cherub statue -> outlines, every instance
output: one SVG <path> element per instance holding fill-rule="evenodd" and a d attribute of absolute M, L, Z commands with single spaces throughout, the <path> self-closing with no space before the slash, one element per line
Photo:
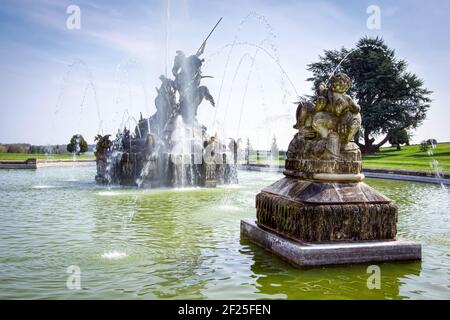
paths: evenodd
<path fill-rule="evenodd" d="M 320 83 L 316 89 L 315 99 L 311 101 L 304 100 L 300 101 L 297 109 L 296 116 L 297 122 L 293 127 L 299 130 L 297 137 L 297 142 L 298 146 L 293 146 L 293 150 L 304 150 L 301 152 L 308 152 L 322 159 L 323 152 L 328 151 L 328 157 L 335 158 L 339 158 L 343 151 L 353 150 L 355 146 L 349 143 L 361 126 L 360 106 L 346 93 L 350 88 L 352 83 L 350 78 L 345 73 L 338 73 L 331 78 L 331 84 L 327 87 L 324 83 Z M 300 141 L 312 141 L 306 144 Z"/>
<path fill-rule="evenodd" d="M 347 93 L 352 84 L 351 80 L 345 73 L 338 73 L 331 78 L 331 85 L 328 89 L 323 83 L 319 85 L 317 91 L 318 96 L 315 102 L 315 114 L 312 120 L 312 128 L 324 139 L 328 138 L 331 134 L 337 134 L 341 143 L 346 144 L 350 142 L 359 129 L 361 125 L 360 107 Z"/>

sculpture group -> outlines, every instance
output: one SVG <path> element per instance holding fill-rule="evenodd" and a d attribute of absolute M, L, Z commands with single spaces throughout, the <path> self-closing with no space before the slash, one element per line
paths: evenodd
<path fill-rule="evenodd" d="M 172 71 L 175 80 L 168 78 L 164 75 L 160 75 L 161 84 L 159 89 L 157 88 L 157 96 L 155 99 L 155 104 L 157 112 L 151 120 L 153 124 L 158 126 L 161 131 L 168 123 L 179 115 L 181 115 L 185 123 L 189 125 L 195 125 L 198 107 L 205 98 L 214 107 L 215 103 L 213 98 L 210 93 L 208 87 L 199 85 L 203 76 L 201 71 L 201 67 L 204 61 L 197 54 L 186 57 L 183 51 L 177 50 Z M 177 104 L 176 97 L 177 93 L 179 97 L 179 101 Z"/>
<path fill-rule="evenodd" d="M 103 184 L 136 185 L 140 187 L 160 187 L 203 186 L 212 187 L 217 184 L 232 183 L 237 181 L 234 141 L 229 142 L 221 139 L 216 135 L 208 136 L 206 127 L 197 121 L 197 110 L 202 101 L 206 99 L 214 108 L 215 102 L 207 87 L 200 84 L 203 77 L 201 69 L 204 60 L 200 58 L 204 48 L 205 42 L 196 54 L 187 56 L 181 51 L 177 50 L 172 71 L 174 80 L 162 74 L 159 78 L 161 82 L 160 87 L 156 88 L 157 94 L 155 99 L 156 113 L 148 119 L 141 117 L 133 133 L 127 128 L 118 132 L 114 141 L 110 141 L 110 135 L 97 137 L 96 157 L 97 161 L 97 171 L 96 182 Z"/>

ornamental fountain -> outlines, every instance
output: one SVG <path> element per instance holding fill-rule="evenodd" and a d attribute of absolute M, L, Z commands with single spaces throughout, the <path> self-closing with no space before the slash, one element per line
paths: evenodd
<path fill-rule="evenodd" d="M 117 133 L 115 140 L 111 141 L 109 135 L 96 137 L 97 144 L 96 149 L 97 174 L 95 180 L 100 184 L 116 184 L 149 188 L 160 187 L 174 187 L 195 186 L 214 187 L 218 184 L 237 183 L 236 169 L 237 153 L 237 144 L 233 139 L 225 140 L 220 139 L 217 135 L 211 136 L 207 135 L 207 128 L 197 121 L 197 110 L 202 101 L 206 99 L 214 108 L 215 104 L 213 97 L 206 86 L 201 85 L 201 80 L 209 77 L 202 75 L 201 69 L 204 59 L 200 58 L 204 51 L 207 40 L 219 23 L 220 19 L 196 53 L 187 57 L 181 50 L 176 52 L 172 72 L 174 79 L 170 79 L 164 75 L 159 76 L 161 83 L 160 87 L 156 88 L 157 94 L 155 99 L 156 113 L 148 118 L 143 118 L 142 114 L 133 132 L 126 128 Z"/>
<path fill-rule="evenodd" d="M 397 207 L 392 201 L 363 182 L 361 152 L 359 147 L 351 140 L 361 127 L 360 106 L 347 93 L 353 81 L 345 74 L 339 73 L 332 77 L 329 85 L 321 83 L 317 85 L 315 96 L 310 100 L 300 101 L 296 113 L 297 122 L 293 127 L 298 130 L 289 145 L 285 164 L 284 177 L 261 191 L 256 197 L 257 220 L 241 220 L 241 234 L 253 242 L 278 255 L 297 266 L 312 266 L 334 264 L 421 259 L 421 244 L 396 239 L 398 212 Z"/>

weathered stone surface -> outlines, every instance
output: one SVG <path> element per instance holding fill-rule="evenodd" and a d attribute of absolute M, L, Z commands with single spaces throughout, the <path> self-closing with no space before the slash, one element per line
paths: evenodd
<path fill-rule="evenodd" d="M 317 182 L 286 177 L 263 189 L 256 198 L 257 219 L 258 223 L 285 235 L 299 240 L 315 242 L 330 241 L 371 240 L 394 239 L 396 235 L 397 207 L 386 197 L 364 183 Z"/>
<path fill-rule="evenodd" d="M 368 204 L 373 203 L 390 203 L 391 200 L 364 183 L 319 182 L 286 177 L 279 180 L 262 190 L 264 192 L 282 196 L 288 198 L 290 201 L 309 204 L 353 204 L 364 203 Z"/>
<path fill-rule="evenodd" d="M 361 168 L 362 166 L 361 161 L 329 160 L 309 160 L 305 159 L 301 160 L 293 159 L 286 159 L 285 166 L 287 175 L 296 176 L 296 172 L 309 173 L 334 173 L 338 172 L 344 174 L 357 174 L 361 172 Z"/>
<path fill-rule="evenodd" d="M 348 180 L 348 174 L 358 175 L 361 171 L 361 153 L 357 145 L 351 141 L 361 125 L 360 108 L 356 102 L 347 92 L 351 86 L 351 79 L 342 72 L 333 76 L 329 85 L 321 83 L 316 87 L 316 94 L 311 101 L 304 100 L 299 102 L 296 114 L 297 121 L 294 126 L 298 131 L 290 143 L 287 152 L 286 169 L 285 174 L 294 177 L 310 179 L 318 178 L 314 174 L 342 174 L 342 180 Z M 340 180 L 335 175 L 332 180 Z"/>
<path fill-rule="evenodd" d="M 245 236 L 248 240 L 277 255 L 292 264 L 298 267 L 361 263 L 409 260 L 417 260 L 421 259 L 421 245 L 410 241 L 393 240 L 383 241 L 338 242 L 319 244 L 295 241 L 260 227 L 252 220 L 241 220 L 241 235 Z"/>

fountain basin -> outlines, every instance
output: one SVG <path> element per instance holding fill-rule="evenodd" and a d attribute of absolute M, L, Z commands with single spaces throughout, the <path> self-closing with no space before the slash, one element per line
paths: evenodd
<path fill-rule="evenodd" d="M 0 170 L 0 241 L 3 246 L 0 267 L 3 271 L 0 286 L 0 298 L 5 299 L 169 299 L 426 299 L 445 299 L 449 296 L 450 248 L 450 235 L 449 212 L 442 209 L 449 207 L 450 192 L 436 185 L 366 178 L 366 183 L 396 202 L 399 206 L 398 237 L 422 243 L 422 261 L 387 262 L 378 264 L 381 269 L 382 285 L 380 290 L 369 290 L 366 286 L 367 264 L 356 264 L 314 268 L 296 268 L 240 235 L 240 220 L 255 219 L 254 197 L 261 189 L 283 177 L 280 173 L 239 171 L 240 185 L 223 185 L 213 189 L 199 188 L 149 189 L 96 185 L 92 178 L 96 171 L 95 165 L 73 167 L 47 167 L 36 170 Z M 80 266 L 82 274 L 81 290 L 68 290 L 66 268 L 72 265 Z M 78 181 L 66 181 L 74 176 Z"/>

